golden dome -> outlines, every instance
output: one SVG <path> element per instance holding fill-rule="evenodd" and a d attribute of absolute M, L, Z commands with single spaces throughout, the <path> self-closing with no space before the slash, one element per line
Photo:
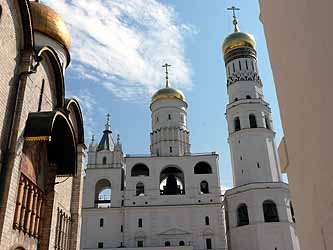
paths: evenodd
<path fill-rule="evenodd" d="M 67 50 L 69 50 L 71 43 L 70 34 L 64 22 L 60 16 L 54 10 L 47 6 L 40 3 L 31 1 L 30 4 L 34 31 L 40 32 L 54 39 L 66 47 Z"/>
<path fill-rule="evenodd" d="M 185 101 L 185 97 L 182 91 L 178 90 L 174 88 L 168 87 L 166 87 L 159 90 L 153 95 L 152 99 L 152 103 L 158 100 L 163 99 L 178 99 L 184 101 Z"/>
<path fill-rule="evenodd" d="M 254 49 L 255 49 L 256 44 L 255 39 L 252 35 L 248 33 L 242 32 L 236 31 L 238 32 L 235 32 L 226 37 L 223 43 L 222 48 L 222 49 L 224 53 L 225 54 L 231 50 L 238 47 L 250 47 Z"/>

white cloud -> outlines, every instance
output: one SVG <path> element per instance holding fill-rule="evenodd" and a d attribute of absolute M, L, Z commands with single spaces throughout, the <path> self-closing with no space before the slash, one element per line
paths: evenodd
<path fill-rule="evenodd" d="M 76 0 L 59 0 L 55 1 L 45 0 L 47 4 L 61 14 L 68 25 L 72 36 L 72 45 L 71 52 L 73 72 L 80 78 L 84 78 L 102 84 L 116 96 L 126 100 L 136 100 L 138 96 L 142 99 L 142 92 L 147 96 L 160 87 L 164 81 L 164 73 L 161 67 L 166 61 L 173 65 L 170 74 L 170 78 L 174 86 L 186 89 L 191 88 L 191 70 L 189 64 L 185 59 L 184 50 L 184 36 L 196 32 L 192 26 L 180 22 L 174 9 L 155 0 Z"/>

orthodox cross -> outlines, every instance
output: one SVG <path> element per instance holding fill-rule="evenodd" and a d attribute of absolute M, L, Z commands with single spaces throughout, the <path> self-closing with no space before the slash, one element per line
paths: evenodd
<path fill-rule="evenodd" d="M 168 67 L 173 66 L 168 64 L 168 63 L 166 63 L 163 65 L 161 66 L 165 68 L 166 80 L 166 88 L 170 87 L 169 86 L 168 73 Z"/>
<path fill-rule="evenodd" d="M 106 115 L 106 125 L 110 125 L 110 115 L 108 112 Z"/>
<path fill-rule="evenodd" d="M 234 6 L 231 7 L 227 8 L 227 10 L 232 10 L 233 14 L 233 19 L 234 31 L 237 32 L 239 31 L 238 27 L 237 23 L 238 25 L 238 21 L 236 15 L 236 11 L 240 10 L 241 9 Z"/>

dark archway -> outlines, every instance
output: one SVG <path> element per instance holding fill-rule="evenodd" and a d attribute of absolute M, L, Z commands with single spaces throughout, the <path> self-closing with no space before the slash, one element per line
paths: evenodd
<path fill-rule="evenodd" d="M 144 184 L 142 182 L 138 182 L 140 183 L 137 183 L 136 188 L 136 196 L 143 196 L 144 194 Z"/>
<path fill-rule="evenodd" d="M 111 203 L 112 192 L 111 185 L 110 181 L 106 179 L 102 179 L 98 181 L 95 186 L 95 207 L 99 208 L 100 207 L 110 207 Z"/>
<path fill-rule="evenodd" d="M 140 163 L 136 164 L 136 165 L 132 167 L 131 172 L 131 176 L 149 176 L 149 169 L 146 165 L 142 163 Z"/>
<path fill-rule="evenodd" d="M 263 202 L 263 208 L 264 218 L 265 222 L 279 222 L 279 218 L 276 204 L 272 201 L 271 200 L 267 200 Z"/>
<path fill-rule="evenodd" d="M 235 117 L 234 122 L 234 128 L 235 132 L 241 130 L 241 126 L 239 117 Z"/>
<path fill-rule="evenodd" d="M 248 225 L 249 223 L 248 211 L 247 206 L 247 205 L 243 203 L 239 205 L 237 209 L 237 226 L 241 226 Z"/>
<path fill-rule="evenodd" d="M 175 167 L 167 167 L 161 172 L 160 177 L 160 194 L 163 195 L 178 195 L 185 194 L 185 188 L 184 175 L 182 171 L 179 168 Z"/>
<path fill-rule="evenodd" d="M 200 186 L 200 190 L 202 194 L 208 194 L 209 192 L 209 185 L 207 181 L 201 181 Z"/>
<path fill-rule="evenodd" d="M 194 168 L 194 174 L 210 174 L 212 173 L 212 169 L 210 165 L 206 162 L 200 162 L 196 164 Z"/>
<path fill-rule="evenodd" d="M 257 124 L 256 117 L 254 114 L 250 114 L 249 117 L 250 128 L 257 128 Z"/>

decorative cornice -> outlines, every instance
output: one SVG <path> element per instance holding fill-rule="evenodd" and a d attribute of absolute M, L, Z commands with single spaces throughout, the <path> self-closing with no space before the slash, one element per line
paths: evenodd
<path fill-rule="evenodd" d="M 253 81 L 257 83 L 261 86 L 262 86 L 262 83 L 259 74 L 256 72 L 250 71 L 252 72 L 247 71 L 243 71 L 241 72 L 236 72 L 231 74 L 227 79 L 227 86 L 229 86 L 239 81 Z"/>

